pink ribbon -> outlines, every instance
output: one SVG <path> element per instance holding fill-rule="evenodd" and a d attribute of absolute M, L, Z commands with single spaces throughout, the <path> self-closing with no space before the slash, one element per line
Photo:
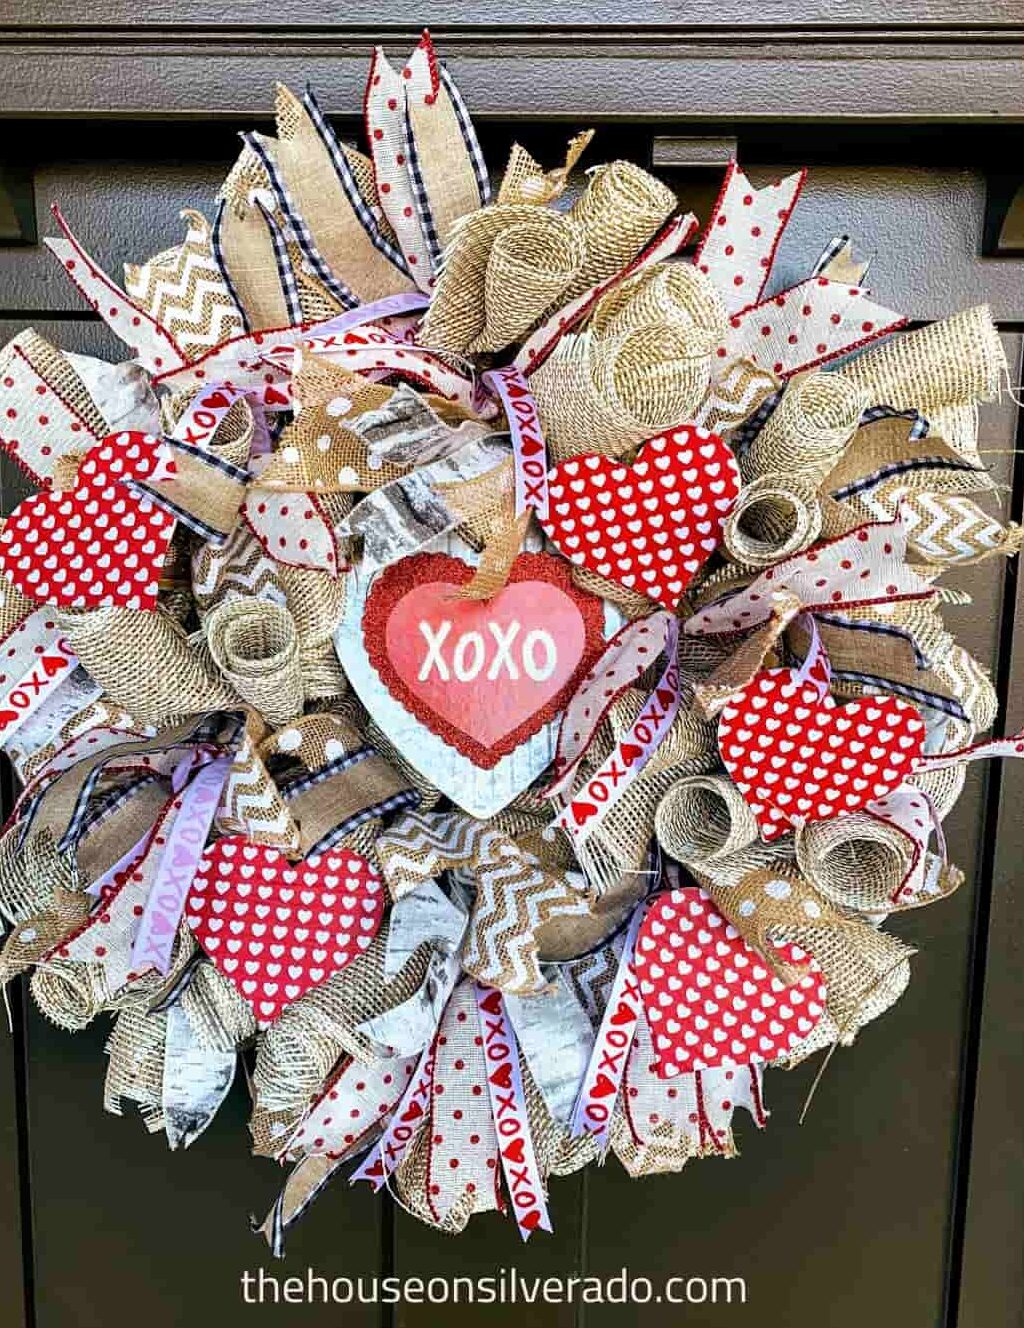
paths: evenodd
<path fill-rule="evenodd" d="M 619 963 L 595 1043 L 580 1090 L 570 1124 L 570 1133 L 574 1137 L 590 1133 L 603 1151 L 607 1149 L 613 1116 L 641 1011 L 641 996 L 639 983 L 633 963 L 637 938 L 647 907 L 641 903 L 635 910 L 628 929 Z"/>
<path fill-rule="evenodd" d="M 515 473 L 515 502 L 517 515 L 531 508 L 540 520 L 547 519 L 549 503 L 547 451 L 537 405 L 523 373 L 514 365 L 484 373 L 484 381 L 496 392 L 502 403 L 510 428 L 513 446 Z"/>
<path fill-rule="evenodd" d="M 500 990 L 478 984 L 474 985 L 484 1049 L 489 1096 L 504 1177 L 521 1237 L 526 1241 L 534 1230 L 553 1231 L 547 1208 L 544 1190 L 530 1132 L 516 1039 Z"/>
<path fill-rule="evenodd" d="M 179 811 L 171 823 L 163 853 L 144 910 L 132 952 L 132 967 L 136 972 L 152 966 L 165 975 L 169 970 L 173 944 L 184 907 L 186 896 L 201 858 L 232 762 L 225 756 L 203 766 L 182 792 Z"/>

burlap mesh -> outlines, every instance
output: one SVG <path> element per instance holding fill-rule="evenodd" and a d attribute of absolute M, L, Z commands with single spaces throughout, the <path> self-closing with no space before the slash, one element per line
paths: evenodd
<path fill-rule="evenodd" d="M 809 547 L 819 536 L 822 524 L 822 509 L 812 485 L 780 472 L 763 476 L 744 486 L 723 527 L 723 542 L 730 556 L 741 566 L 759 569 L 767 568 Z"/>
<path fill-rule="evenodd" d="M 388 927 L 384 925 L 363 955 L 285 1009 L 280 1018 L 270 1026 L 259 1043 L 253 1081 L 260 1106 L 270 1111 L 302 1111 L 343 1052 L 370 1063 L 374 1060 L 373 1043 L 355 1030 L 359 1024 L 399 1005 L 415 993 L 427 972 L 428 946 L 421 946 L 393 979 L 384 979 L 384 962 Z"/>
<path fill-rule="evenodd" d="M 618 456 L 655 433 L 693 417 L 710 383 L 710 357 L 706 334 L 692 325 L 658 323 L 601 338 L 590 332 L 564 336 L 544 364 L 531 375 L 530 384 L 541 416 L 552 459 L 558 461 L 583 451 Z"/>
<path fill-rule="evenodd" d="M 592 286 L 617 274 L 635 257 L 675 209 L 677 201 L 673 192 L 641 168 L 630 162 L 618 161 L 592 170 L 587 188 L 568 214 L 580 227 L 584 235 L 585 258 L 579 272 L 564 294 L 563 304 Z"/>
<path fill-rule="evenodd" d="M 34 969 L 30 982 L 30 992 L 40 1012 L 57 1026 L 72 1032 L 84 1029 L 111 1000 L 113 995 L 106 981 L 102 966 L 95 964 L 85 964 L 53 957 Z"/>
<path fill-rule="evenodd" d="M 1001 376 L 1007 372 L 1005 354 L 988 306 L 982 305 L 961 312 L 943 320 L 886 341 L 853 358 L 836 373 L 863 392 L 869 404 L 885 404 L 899 410 L 921 409 L 926 415 L 936 408 L 971 405 L 979 401 L 991 401 L 997 396 Z"/>
<path fill-rule="evenodd" d="M 856 433 L 862 412 L 869 403 L 865 389 L 836 373 L 811 372 L 790 381 L 779 403 L 740 462 L 744 480 L 751 481 L 764 476 L 771 476 L 787 481 L 798 480 L 815 490 L 836 465 Z"/>
<path fill-rule="evenodd" d="M 727 316 L 720 296 L 708 277 L 688 262 L 658 263 L 619 283 L 603 296 L 596 306 L 590 322 L 591 329 L 600 336 L 663 322 L 693 325 L 705 333 L 709 349 L 718 344 L 726 332 Z"/>
<path fill-rule="evenodd" d="M 488 266 L 492 247 L 503 232 L 515 226 L 535 226 L 541 209 L 526 205 L 508 205 L 501 204 L 480 209 L 465 216 L 454 228 L 439 272 L 432 302 L 424 317 L 419 336 L 420 344 L 439 350 L 462 354 L 484 334 L 488 316 L 485 299 Z"/>
<path fill-rule="evenodd" d="M 164 1055 L 168 1016 L 164 1012 L 150 1013 L 141 1000 L 134 1000 L 117 1014 L 106 1048 L 109 1061 L 104 1087 L 104 1109 L 116 1115 L 123 1115 L 123 1103 L 130 1102 L 137 1106 L 148 1130 L 153 1133 L 163 1127 L 162 1102 Z"/>
<path fill-rule="evenodd" d="M 220 605 L 208 617 L 205 624 L 208 646 L 214 660 L 233 688 L 271 724 L 282 724 L 302 713 L 304 696 L 298 634 L 294 620 L 288 609 L 267 601 L 236 599 Z"/>
<path fill-rule="evenodd" d="M 582 237 L 572 223 L 558 213 L 537 208 L 536 215 L 506 228 L 494 240 L 488 258 L 484 284 L 485 326 L 468 348 L 473 353 L 498 351 L 523 338 L 551 304 L 557 302 L 580 268 L 584 255 Z"/>
<path fill-rule="evenodd" d="M 220 677 L 178 624 L 159 608 L 151 612 L 106 607 L 83 613 L 57 612 L 60 629 L 70 641 L 81 663 L 110 696 L 137 720 L 164 725 L 183 715 L 236 707 L 241 703 L 238 694 Z"/>
<path fill-rule="evenodd" d="M 913 866 L 914 850 L 907 836 L 895 828 L 863 813 L 855 813 L 849 817 L 807 823 L 796 835 L 797 860 L 802 870 L 824 896 L 839 907 L 871 914 L 891 911 L 901 885 Z"/>
<path fill-rule="evenodd" d="M 732 781 L 724 776 L 708 774 L 688 777 L 677 782 L 662 799 L 656 811 L 655 832 L 659 843 L 670 857 L 684 864 L 706 862 L 729 856 L 753 843 L 759 834 L 756 818 Z"/>

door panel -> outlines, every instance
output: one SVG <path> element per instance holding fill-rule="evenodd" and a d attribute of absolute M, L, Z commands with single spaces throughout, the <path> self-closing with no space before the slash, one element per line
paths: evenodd
<path fill-rule="evenodd" d="M 744 1116 L 738 1123 L 739 1160 L 692 1162 L 681 1175 L 631 1182 L 615 1161 L 551 1184 L 555 1236 L 536 1235 L 524 1249 L 512 1223 L 488 1214 L 453 1241 L 337 1179 L 292 1234 L 284 1263 L 273 1265 L 245 1224 L 250 1211 L 262 1217 L 284 1176 L 275 1167 L 247 1156 L 244 1092 L 237 1088 L 207 1135 L 185 1154 L 169 1157 L 162 1139 L 148 1137 L 138 1119 L 117 1120 L 101 1113 L 104 1026 L 72 1038 L 30 1013 L 25 1107 L 29 1126 L 19 1160 L 30 1176 L 35 1318 L 39 1328 L 145 1323 L 153 1328 L 300 1316 L 303 1323 L 430 1325 L 444 1319 L 597 1328 L 645 1317 L 648 1323 L 741 1324 L 752 1312 L 772 1328 L 822 1315 L 832 1328 L 876 1323 L 938 1328 L 959 1267 L 966 1149 L 982 1130 L 1004 1142 L 982 1150 L 971 1176 L 963 1323 L 971 1328 L 1013 1325 L 1013 1284 L 994 1295 L 996 1242 L 972 1237 L 994 1191 L 1002 1219 L 1020 1228 L 1024 1163 L 1013 1104 L 1021 1098 L 999 1012 L 1006 1006 L 1021 1029 L 1020 908 L 1012 903 L 1018 771 L 995 780 L 976 766 L 947 828 L 953 857 L 967 872 L 967 883 L 950 902 L 900 918 L 893 929 L 919 947 L 909 991 L 896 1008 L 831 1061 L 803 1126 L 797 1120 L 819 1063 L 766 1076 L 769 1127 L 760 1134 Z M 874 257 L 870 283 L 880 301 L 924 319 L 988 298 L 1004 324 L 1007 349 L 1018 382 L 1024 317 L 1023 262 L 977 258 L 984 196 L 983 175 L 953 164 L 898 168 L 826 164 L 814 171 L 780 258 L 786 278 L 799 279 L 834 233 L 847 232 Z M 238 1279 L 262 1266 L 281 1276 L 313 1270 L 326 1276 L 491 1274 L 514 1267 L 521 1276 L 617 1273 L 625 1265 L 634 1276 L 744 1277 L 748 1305 L 671 1307 L 418 1308 L 242 1306 Z M 208 207 L 235 151 L 229 133 L 210 141 L 187 135 L 190 157 L 176 156 L 163 132 L 121 161 L 101 142 L 62 157 L 52 135 L 35 176 L 41 231 L 50 229 L 44 206 L 58 196 L 83 240 L 111 271 L 177 240 L 180 206 Z M 0 339 L 30 322 L 60 346 L 116 358 L 117 342 L 96 320 L 86 315 L 49 255 L 31 248 L 0 250 Z M 999 667 L 1000 630 L 1012 628 L 1015 585 L 997 560 L 948 579 L 973 595 L 972 604 L 945 611 L 963 643 L 993 670 Z M 1012 464 L 1018 409 L 1010 399 L 982 413 L 986 456 L 1000 482 L 1021 488 Z M 990 903 L 995 957 L 989 997 L 1002 1003 L 982 1020 L 974 997 L 987 942 Z M 650 129 L 612 129 L 605 140 L 650 155 Z M 1024 649 L 1019 641 L 998 676 L 1004 692 L 1024 676 Z M 997 813 L 1006 844 L 995 860 L 996 898 L 984 841 Z M 0 1269 L 16 1280 L 21 1246 L 14 1233 L 0 1248 Z M 2 1211 L 18 1214 L 14 1166 L 0 1177 Z M 760 181 L 788 168 L 756 149 L 752 174 Z M 0 496 L 7 510 L 26 487 L 7 467 Z M 979 1031 L 983 1095 L 970 1118 Z M 15 1117 L 0 1111 L 0 1127 L 15 1157 Z M 13 1298 L 0 1322 L 20 1325 Z M 493 128 L 493 142 L 508 141 L 508 128 Z M 0 1087 L 12 1076 L 0 1058 Z M 684 201 L 692 186 L 677 178 Z"/>

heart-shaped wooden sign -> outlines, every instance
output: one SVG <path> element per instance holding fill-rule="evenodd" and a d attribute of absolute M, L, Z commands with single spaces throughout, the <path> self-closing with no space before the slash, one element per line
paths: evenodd
<path fill-rule="evenodd" d="M 17 505 L 0 534 L 0 564 L 7 579 L 31 599 L 57 607 L 79 609 L 114 607 L 144 610 L 156 607 L 160 575 L 174 528 L 174 518 L 146 498 L 135 497 L 119 480 L 148 478 L 156 468 L 161 439 L 133 430 L 108 436 L 91 448 L 78 467 L 75 490 L 42 492 Z"/>
<path fill-rule="evenodd" d="M 734 455 L 718 436 L 689 424 L 648 439 L 631 467 L 606 456 L 593 454 L 574 457 L 559 464 L 549 474 L 549 517 L 541 523 L 549 536 L 570 561 L 674 610 L 689 583 L 720 543 L 724 524 L 735 503 L 741 483 Z"/>
<path fill-rule="evenodd" d="M 389 692 L 421 722 L 484 771 L 492 768 L 562 710 L 589 664 L 603 648 L 603 608 L 600 600 L 574 586 L 567 565 L 547 554 L 522 554 L 514 561 L 506 586 L 489 600 L 458 598 L 458 589 L 471 579 L 474 570 L 457 558 L 430 553 L 407 558 L 380 574 L 367 601 L 362 627 L 367 655 Z"/>
<path fill-rule="evenodd" d="M 826 990 L 818 964 L 793 944 L 778 947 L 779 959 L 806 971 L 793 985 L 784 985 L 769 969 L 763 959 L 716 910 L 706 891 L 690 887 L 674 890 L 650 904 L 638 934 L 634 963 L 662 1078 L 718 1067 L 736 1067 L 758 1062 L 770 1062 L 786 1055 L 811 1033 L 825 1012 Z"/>
<path fill-rule="evenodd" d="M 455 592 L 471 578 L 479 556 L 454 534 L 441 541 L 442 554 L 419 554 L 381 572 L 366 572 L 357 564 L 347 576 L 343 618 L 335 634 L 335 647 L 349 682 L 383 734 L 430 782 L 467 813 L 482 820 L 494 815 L 545 772 L 555 755 L 559 711 L 589 664 L 623 622 L 616 609 L 574 587 L 568 565 L 555 555 L 523 554 L 515 561 L 507 591 L 515 598 L 475 601 L 458 599 Z M 398 661 L 390 660 L 385 637 L 391 614 L 396 609 L 413 638 L 397 645 Z M 585 641 L 566 682 L 566 650 L 579 648 L 581 635 Z M 523 603 L 523 587 L 537 587 L 537 600 Z M 412 610 L 420 593 L 426 615 L 415 619 Z M 497 719 L 486 712 L 493 707 L 507 730 L 501 735 Z M 504 615 L 510 603 L 517 614 Z"/>
<path fill-rule="evenodd" d="M 186 904 L 186 920 L 204 951 L 254 1011 L 259 1028 L 272 1024 L 287 1006 L 349 964 L 369 947 L 380 926 L 386 897 L 380 874 L 357 854 L 341 849 L 292 863 L 280 851 L 259 846 L 239 836 L 221 838 L 207 848 L 199 864 Z"/>
<path fill-rule="evenodd" d="M 896 697 L 872 697 L 839 706 L 812 681 L 803 680 L 794 669 L 761 670 L 747 686 L 733 696 L 720 715 L 718 742 L 724 765 L 757 818 L 764 841 L 770 841 L 803 823 L 848 815 L 893 792 L 913 772 L 921 754 L 925 735 L 924 720 L 914 706 Z"/>

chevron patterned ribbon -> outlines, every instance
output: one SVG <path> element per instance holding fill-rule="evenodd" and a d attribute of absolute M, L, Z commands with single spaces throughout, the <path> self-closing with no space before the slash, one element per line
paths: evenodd
<path fill-rule="evenodd" d="M 446 871 L 460 869 L 470 874 L 477 888 L 463 958 L 463 968 L 480 982 L 518 996 L 542 992 L 548 987 L 538 963 L 537 930 L 555 917 L 586 916 L 592 907 L 589 895 L 543 869 L 510 838 L 492 826 L 458 813 L 405 814 L 376 841 L 377 856 L 395 900 Z"/>

